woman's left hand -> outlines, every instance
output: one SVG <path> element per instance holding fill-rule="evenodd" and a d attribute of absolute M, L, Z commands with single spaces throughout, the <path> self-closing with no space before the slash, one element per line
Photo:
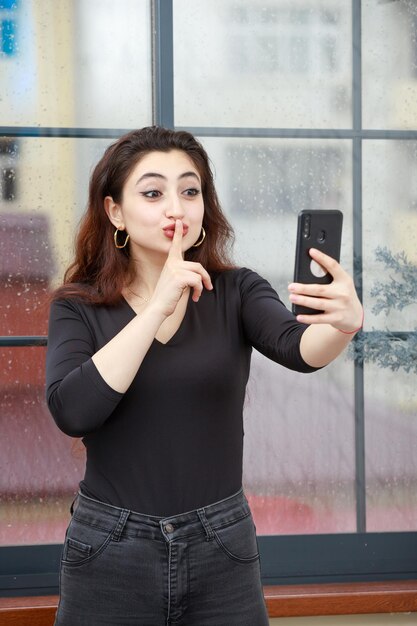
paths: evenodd
<path fill-rule="evenodd" d="M 292 303 L 321 311 L 322 313 L 307 315 L 298 315 L 297 320 L 302 323 L 311 324 L 329 324 L 338 330 L 348 333 L 361 328 L 363 320 L 363 309 L 356 292 L 352 278 L 340 265 L 336 260 L 312 247 L 309 252 L 311 257 L 333 277 L 333 281 L 329 284 L 309 284 L 293 283 L 288 286 L 290 294 L 289 298 Z"/>

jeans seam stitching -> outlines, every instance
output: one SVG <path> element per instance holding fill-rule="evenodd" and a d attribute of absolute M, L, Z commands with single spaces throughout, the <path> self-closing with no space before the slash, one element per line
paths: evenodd
<path fill-rule="evenodd" d="M 216 525 L 212 525 L 212 529 L 215 530 L 222 528 L 226 528 L 237 522 L 247 518 L 248 517 L 250 517 L 251 513 L 249 512 L 241 516 L 229 521 L 222 524 Z"/>
<path fill-rule="evenodd" d="M 105 550 L 112 539 L 111 532 L 102 545 L 92 554 L 88 557 L 84 559 L 77 561 L 69 561 L 62 559 L 62 563 L 67 566 L 74 567 L 78 567 L 92 561 L 97 557 Z"/>
<path fill-rule="evenodd" d="M 234 554 L 228 550 L 219 537 L 218 537 L 216 532 L 214 532 L 216 542 L 219 546 L 226 554 L 228 556 L 233 560 L 237 562 L 246 563 L 250 563 L 255 561 L 259 558 L 259 554 L 258 552 L 254 555 L 250 557 L 240 557 Z"/>
<path fill-rule="evenodd" d="M 77 521 L 77 522 L 83 525 L 88 527 L 95 528 L 104 532 L 112 533 L 114 532 L 114 528 L 117 526 L 117 522 L 116 522 L 114 527 L 112 528 L 106 528 L 93 523 L 91 523 L 85 520 L 78 517 L 74 514 L 73 518 L 71 518 Z"/>

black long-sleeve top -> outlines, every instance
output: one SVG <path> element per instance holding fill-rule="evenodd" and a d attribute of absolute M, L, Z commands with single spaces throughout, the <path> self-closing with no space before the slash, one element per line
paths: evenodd
<path fill-rule="evenodd" d="M 300 338 L 306 327 L 296 321 L 267 281 L 248 269 L 236 269 L 213 275 L 213 291 L 204 291 L 198 303 L 189 300 L 184 318 L 178 330 L 165 345 L 154 339 L 129 389 L 124 393 L 116 392 L 104 380 L 90 358 L 134 318 L 135 312 L 124 299 L 117 306 L 95 306 L 78 299 L 57 300 L 51 304 L 47 358 L 47 403 L 59 429 L 72 436 L 82 437 L 87 450 L 86 474 L 80 486 L 83 492 L 103 502 L 151 515 L 168 516 L 198 508 L 227 497 L 240 489 L 242 480 L 243 422 L 243 406 L 249 371 L 252 347 L 284 366 L 302 372 L 315 371 L 301 357 L 299 348 Z"/>

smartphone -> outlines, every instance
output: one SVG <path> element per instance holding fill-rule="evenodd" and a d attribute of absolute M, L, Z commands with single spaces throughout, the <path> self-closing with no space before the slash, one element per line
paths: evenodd
<path fill-rule="evenodd" d="M 330 284 L 334 278 L 312 259 L 308 250 L 313 247 L 336 259 L 339 263 L 340 254 L 343 218 L 342 212 L 338 210 L 302 210 L 298 216 L 295 265 L 294 274 L 294 282 L 303 283 L 311 283 Z M 294 314 L 317 314 L 321 311 L 293 304 L 292 309 Z"/>

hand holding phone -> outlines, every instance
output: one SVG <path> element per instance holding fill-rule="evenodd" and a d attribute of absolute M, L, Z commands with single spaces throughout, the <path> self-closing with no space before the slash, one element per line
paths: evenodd
<path fill-rule="evenodd" d="M 339 262 L 341 242 L 343 215 L 340 210 L 304 210 L 299 213 L 298 220 L 294 277 L 294 282 L 306 284 L 328 284 L 332 282 L 333 278 L 324 268 L 311 258 L 309 252 L 310 248 L 316 248 Z M 321 311 L 293 304 L 292 308 L 294 315 L 305 314 L 317 314 Z"/>

